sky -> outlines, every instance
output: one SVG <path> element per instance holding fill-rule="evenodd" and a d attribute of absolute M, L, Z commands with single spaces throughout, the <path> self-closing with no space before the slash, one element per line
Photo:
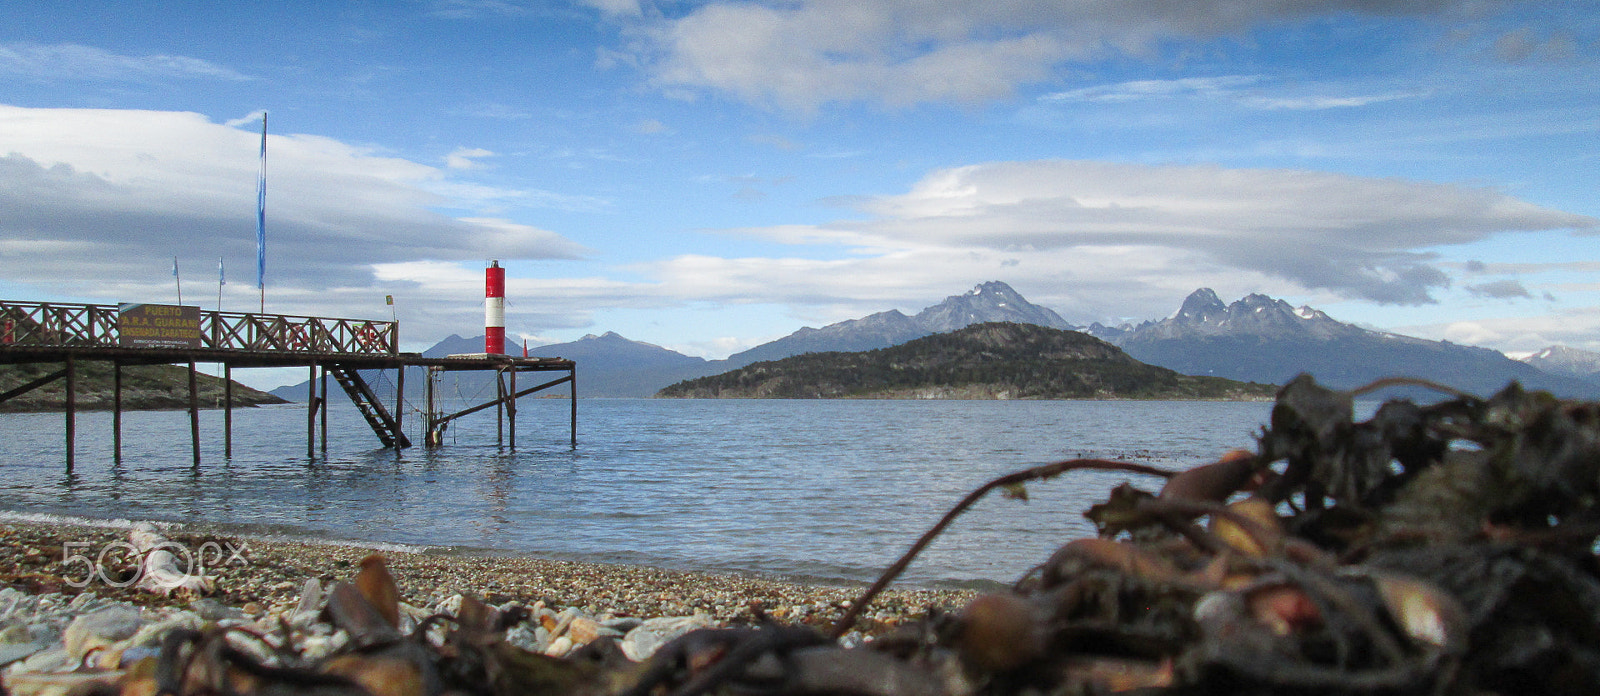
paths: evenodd
<path fill-rule="evenodd" d="M 507 268 L 507 334 L 535 346 L 608 332 L 713 359 L 810 327 L 895 308 L 910 313 L 995 279 L 1080 326 L 1169 317 L 1193 289 L 1211 287 L 1226 301 L 1261 292 L 1360 326 L 1520 353 L 1558 344 L 1600 351 L 1600 5 L 1587 0 L 1245 0 L 1181 3 L 1164 0 L 706 0 L 421 0 L 222 3 L 40 0 L 0 5 L 0 298 L 30 301 L 175 303 L 258 311 L 256 220 L 262 114 L 268 122 L 265 303 L 268 313 L 399 320 L 404 350 L 421 350 L 450 334 L 481 335 L 483 269 L 492 258 Z"/>

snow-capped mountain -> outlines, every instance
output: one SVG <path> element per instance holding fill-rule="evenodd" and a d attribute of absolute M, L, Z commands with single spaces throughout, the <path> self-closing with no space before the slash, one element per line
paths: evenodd
<path fill-rule="evenodd" d="M 1321 383 L 1338 388 L 1354 388 L 1383 377 L 1404 376 L 1423 378 L 1481 395 L 1493 394 L 1514 379 L 1530 388 L 1547 389 L 1565 397 L 1595 395 L 1597 386 L 1567 377 L 1549 374 L 1492 350 L 1369 330 L 1336 321 L 1323 312 L 1307 307 L 1294 308 L 1285 302 L 1255 293 L 1230 304 L 1224 304 L 1211 289 L 1202 288 L 1189 295 L 1175 315 L 1158 322 L 1148 322 L 1106 339 L 1139 360 L 1188 374 L 1217 376 L 1240 380 L 1281 384 L 1303 372 L 1312 374 Z"/>
<path fill-rule="evenodd" d="M 1030 303 L 1006 283 L 996 281 L 981 284 L 964 294 L 947 297 L 943 302 L 924 309 L 912 318 L 929 333 L 942 333 L 954 331 L 973 324 L 993 322 L 1007 322 L 1038 325 L 1056 329 L 1073 330 L 1077 328 L 1049 309 Z"/>
<path fill-rule="evenodd" d="M 1211 288 L 1201 288 L 1192 293 L 1184 302 L 1176 314 L 1160 322 L 1149 322 L 1131 330 L 1145 340 L 1203 336 L 1251 335 L 1276 338 L 1299 337 L 1326 339 L 1357 335 L 1364 330 L 1333 320 L 1321 311 L 1305 306 L 1294 308 L 1286 302 L 1260 294 L 1248 295 L 1230 305 L 1224 304 Z"/>
<path fill-rule="evenodd" d="M 1591 382 L 1600 383 L 1600 353 L 1558 345 L 1546 348 L 1520 360 L 1548 373 L 1581 379 Z"/>
<path fill-rule="evenodd" d="M 820 328 L 805 327 L 790 335 L 731 356 L 726 361 L 732 367 L 741 367 L 754 362 L 779 359 L 811 352 L 854 352 L 894 346 L 928 335 L 953 331 L 976 323 L 1007 322 L 1030 324 L 1069 330 L 1076 328 L 1053 311 L 1029 302 L 1006 283 L 991 281 L 979 285 L 964 294 L 952 296 L 911 316 L 896 310 L 877 313 L 863 318 L 834 323 Z"/>

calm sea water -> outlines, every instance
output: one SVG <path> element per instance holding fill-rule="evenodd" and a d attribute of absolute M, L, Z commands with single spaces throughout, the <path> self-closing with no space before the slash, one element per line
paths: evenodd
<path fill-rule="evenodd" d="M 690 569 L 738 571 L 815 580 L 871 581 L 963 495 L 998 474 L 1073 457 L 1125 458 L 1178 469 L 1209 460 L 1230 448 L 1248 446 L 1268 417 L 1270 403 L 1189 402 L 580 400 L 578 446 L 568 443 L 566 400 L 524 400 L 515 451 L 496 446 L 493 412 L 465 418 L 450 429 L 443 449 L 384 450 L 350 406 L 332 408 L 328 453 L 308 459 L 303 405 L 234 410 L 234 457 L 223 458 L 222 412 L 202 412 L 202 465 L 192 466 L 186 412 L 125 413 L 123 461 L 112 464 L 110 413 L 79 413 L 77 463 L 69 474 L 63 464 L 63 417 L 59 414 L 0 414 L 0 510 L 14 517 L 46 515 L 204 523 L 236 532 L 481 550 Z M 991 496 L 958 521 L 903 577 L 911 585 L 937 586 L 1012 581 L 1067 540 L 1093 533 L 1081 513 L 1124 479 L 1154 490 L 1161 482 L 1128 475 L 1085 472 L 1030 486 L 1030 503 Z"/>

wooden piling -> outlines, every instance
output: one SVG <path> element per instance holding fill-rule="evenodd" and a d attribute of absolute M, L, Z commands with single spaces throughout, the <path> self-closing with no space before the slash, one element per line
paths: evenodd
<path fill-rule="evenodd" d="M 232 455 L 231 438 L 233 399 L 233 382 L 231 378 L 231 364 L 224 363 L 224 423 L 225 459 L 231 459 Z"/>
<path fill-rule="evenodd" d="M 309 389 L 308 400 L 307 447 L 307 459 L 315 460 L 316 455 L 316 436 L 317 392 L 316 367 L 314 362 L 309 368 L 308 389 Z"/>
<path fill-rule="evenodd" d="M 437 371 L 431 367 L 427 367 L 425 388 L 424 439 L 425 447 L 432 448 L 442 444 L 435 431 L 437 415 L 436 402 L 436 389 Z"/>
<path fill-rule="evenodd" d="M 404 411 L 405 378 L 406 370 L 406 366 L 401 365 L 397 370 L 395 402 L 395 406 L 393 414 L 396 435 L 403 433 L 402 420 Z M 397 443 L 395 448 L 397 453 L 401 452 L 402 447 Z"/>
<path fill-rule="evenodd" d="M 120 465 L 122 458 L 122 363 L 113 361 L 113 462 Z"/>
<path fill-rule="evenodd" d="M 326 459 L 328 444 L 328 367 L 324 365 L 321 371 L 321 397 L 319 402 L 320 430 L 321 439 L 320 448 L 324 459 Z"/>
<path fill-rule="evenodd" d="M 76 363 L 75 355 L 68 353 L 65 359 L 65 426 L 66 466 L 68 473 L 73 470 L 75 462 L 75 455 Z"/>
<path fill-rule="evenodd" d="M 201 464 L 198 387 L 196 362 L 191 359 L 188 363 L 189 417 L 191 428 L 191 438 L 193 461 L 195 468 Z"/>

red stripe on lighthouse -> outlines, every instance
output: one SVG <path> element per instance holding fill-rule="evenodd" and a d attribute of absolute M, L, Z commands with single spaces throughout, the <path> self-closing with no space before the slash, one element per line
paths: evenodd
<path fill-rule="evenodd" d="M 489 354 L 505 354 L 504 301 L 504 271 L 495 259 L 486 270 L 485 313 L 486 336 L 485 343 L 485 352 Z"/>

